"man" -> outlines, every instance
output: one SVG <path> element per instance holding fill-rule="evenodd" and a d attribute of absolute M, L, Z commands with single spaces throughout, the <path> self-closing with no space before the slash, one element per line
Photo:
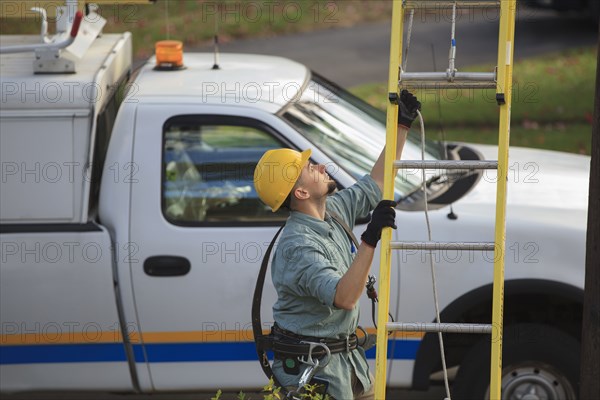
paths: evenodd
<path fill-rule="evenodd" d="M 309 162 L 311 151 L 298 152 L 290 149 L 268 150 L 257 164 L 255 172 L 255 186 L 262 201 L 276 211 L 283 206 L 292 211 L 280 238 L 272 263 L 272 279 L 277 291 L 278 299 L 273 308 L 275 323 L 273 330 L 274 336 L 297 343 L 325 340 L 333 347 L 340 343 L 356 343 L 356 333 L 359 317 L 358 302 L 367 280 L 375 249 L 384 227 L 395 227 L 395 201 L 381 201 L 384 175 L 384 150 L 380 155 L 371 172 L 349 188 L 336 192 L 336 185 L 325 170 L 325 166 Z M 363 349 L 354 344 L 332 354 L 325 368 L 317 370 L 314 381 L 324 386 L 331 397 L 340 400 L 373 399 L 373 384 Z M 398 135 L 396 159 L 400 158 L 409 128 L 416 117 L 420 104 L 414 95 L 403 89 L 399 100 Z M 278 381 L 287 388 L 297 388 L 302 372 L 308 367 L 295 357 L 280 356 L 276 351 L 273 371 Z M 351 229 L 357 217 L 365 216 L 373 209 L 372 219 L 362 236 L 358 249 L 353 245 L 343 227 L 331 217 L 331 213 L 338 215 Z"/>

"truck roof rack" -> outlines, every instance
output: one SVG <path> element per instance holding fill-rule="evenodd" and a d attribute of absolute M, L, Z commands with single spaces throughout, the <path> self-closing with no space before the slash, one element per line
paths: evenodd
<path fill-rule="evenodd" d="M 68 48 L 69 52 L 77 58 L 81 58 L 101 32 L 106 20 L 96 13 L 99 4 L 126 4 L 155 2 L 151 0 L 97 0 L 92 3 L 79 4 L 78 0 L 65 0 L 64 6 L 57 6 L 57 2 L 45 1 L 38 1 L 34 2 L 22 0 L 3 5 L 0 9 L 0 18 L 22 18 L 32 17 L 41 18 L 41 37 L 39 43 L 30 43 L 7 46 L 0 45 L 0 54 L 31 52 L 35 53 L 33 68 L 35 74 L 63 74 L 76 72 L 76 64 L 72 57 L 64 57 L 62 50 Z M 50 39 L 47 35 L 47 17 L 53 18 L 56 22 L 56 35 Z M 83 32 L 78 35 L 79 31 Z"/>
<path fill-rule="evenodd" d="M 68 37 L 55 43 L 44 43 L 28 44 L 0 47 L 0 54 L 4 54 L 30 52 L 35 52 L 34 69 L 34 73 L 75 73 L 75 63 L 71 60 L 61 56 L 61 50 L 69 46 L 75 41 L 84 15 L 81 11 L 77 11 L 72 24 L 70 33 Z M 42 13 L 44 26 L 45 24 L 45 13 Z M 43 31 L 42 35 L 45 36 Z"/>

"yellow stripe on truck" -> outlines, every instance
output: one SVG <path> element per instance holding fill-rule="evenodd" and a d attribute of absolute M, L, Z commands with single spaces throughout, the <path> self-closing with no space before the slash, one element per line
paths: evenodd
<path fill-rule="evenodd" d="M 57 332 L 58 331 L 49 332 L 8 334 L 0 335 L 0 345 L 24 345 L 47 344 L 76 344 L 121 343 L 123 339 L 121 332 L 117 331 Z M 130 332 L 129 336 L 132 343 L 141 343 L 140 338 L 145 343 L 197 343 L 220 342 L 252 342 L 254 338 L 251 329 L 246 330 L 215 330 L 168 332 L 152 332 L 144 333 L 140 336 L 138 332 Z M 411 339 L 422 340 L 424 332 L 397 332 L 389 339 Z M 376 335 L 376 328 L 366 328 L 367 334 Z M 269 330 L 264 330 L 263 334 L 268 334 Z"/>

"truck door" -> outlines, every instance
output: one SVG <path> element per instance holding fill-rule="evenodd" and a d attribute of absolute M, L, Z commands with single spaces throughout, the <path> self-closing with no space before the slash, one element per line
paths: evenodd
<path fill-rule="evenodd" d="M 122 337 L 114 293 L 110 235 L 104 227 L 89 223 L 85 224 L 39 225 L 4 225 L 0 239 L 2 250 L 0 269 L 0 321 L 2 330 L 0 338 L 0 389 L 4 392 L 55 390 L 98 390 L 131 391 L 133 387 Z"/>
<path fill-rule="evenodd" d="M 274 126 L 284 124 L 271 115 L 253 110 L 251 118 L 244 109 L 234 110 L 237 115 L 197 115 L 198 106 L 174 105 L 142 105 L 138 107 L 134 148 L 135 170 L 131 202 L 131 240 L 135 248 L 130 257 L 134 293 L 143 344 L 155 390 L 211 388 L 240 388 L 254 386 L 266 380 L 257 364 L 252 334 L 250 310 L 256 276 L 265 250 L 287 213 L 273 213 L 259 201 L 253 183 L 253 172 L 256 163 L 265 150 L 290 145 Z M 275 298 L 274 290 L 267 288 L 265 292 L 263 314 L 266 329 L 272 320 L 270 308 Z M 178 115 L 173 116 L 172 109 L 178 109 Z"/>

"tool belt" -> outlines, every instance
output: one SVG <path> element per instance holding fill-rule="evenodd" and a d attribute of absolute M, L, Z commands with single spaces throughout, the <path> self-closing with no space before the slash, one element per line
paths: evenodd
<path fill-rule="evenodd" d="M 286 374 L 297 375 L 300 373 L 300 364 L 308 364 L 316 368 L 319 364 L 319 359 L 323 367 L 329 363 L 332 354 L 350 352 L 359 346 L 359 340 L 355 333 L 344 339 L 336 339 L 299 335 L 281 328 L 276 324 L 271 328 L 271 333 L 267 336 L 262 336 L 260 346 L 264 349 L 272 350 L 275 358 L 281 360 L 283 369 Z"/>
<path fill-rule="evenodd" d="M 357 335 L 353 333 L 345 339 L 337 339 L 323 338 L 300 335 L 280 328 L 276 323 L 272 328 L 270 337 L 272 341 L 271 347 L 274 353 L 276 358 L 285 359 L 292 357 L 297 357 L 308 356 L 310 352 L 313 357 L 319 358 L 328 355 L 324 347 L 314 347 L 314 343 L 324 344 L 329 349 L 329 353 L 333 354 L 352 351 L 358 347 L 358 340 Z"/>

